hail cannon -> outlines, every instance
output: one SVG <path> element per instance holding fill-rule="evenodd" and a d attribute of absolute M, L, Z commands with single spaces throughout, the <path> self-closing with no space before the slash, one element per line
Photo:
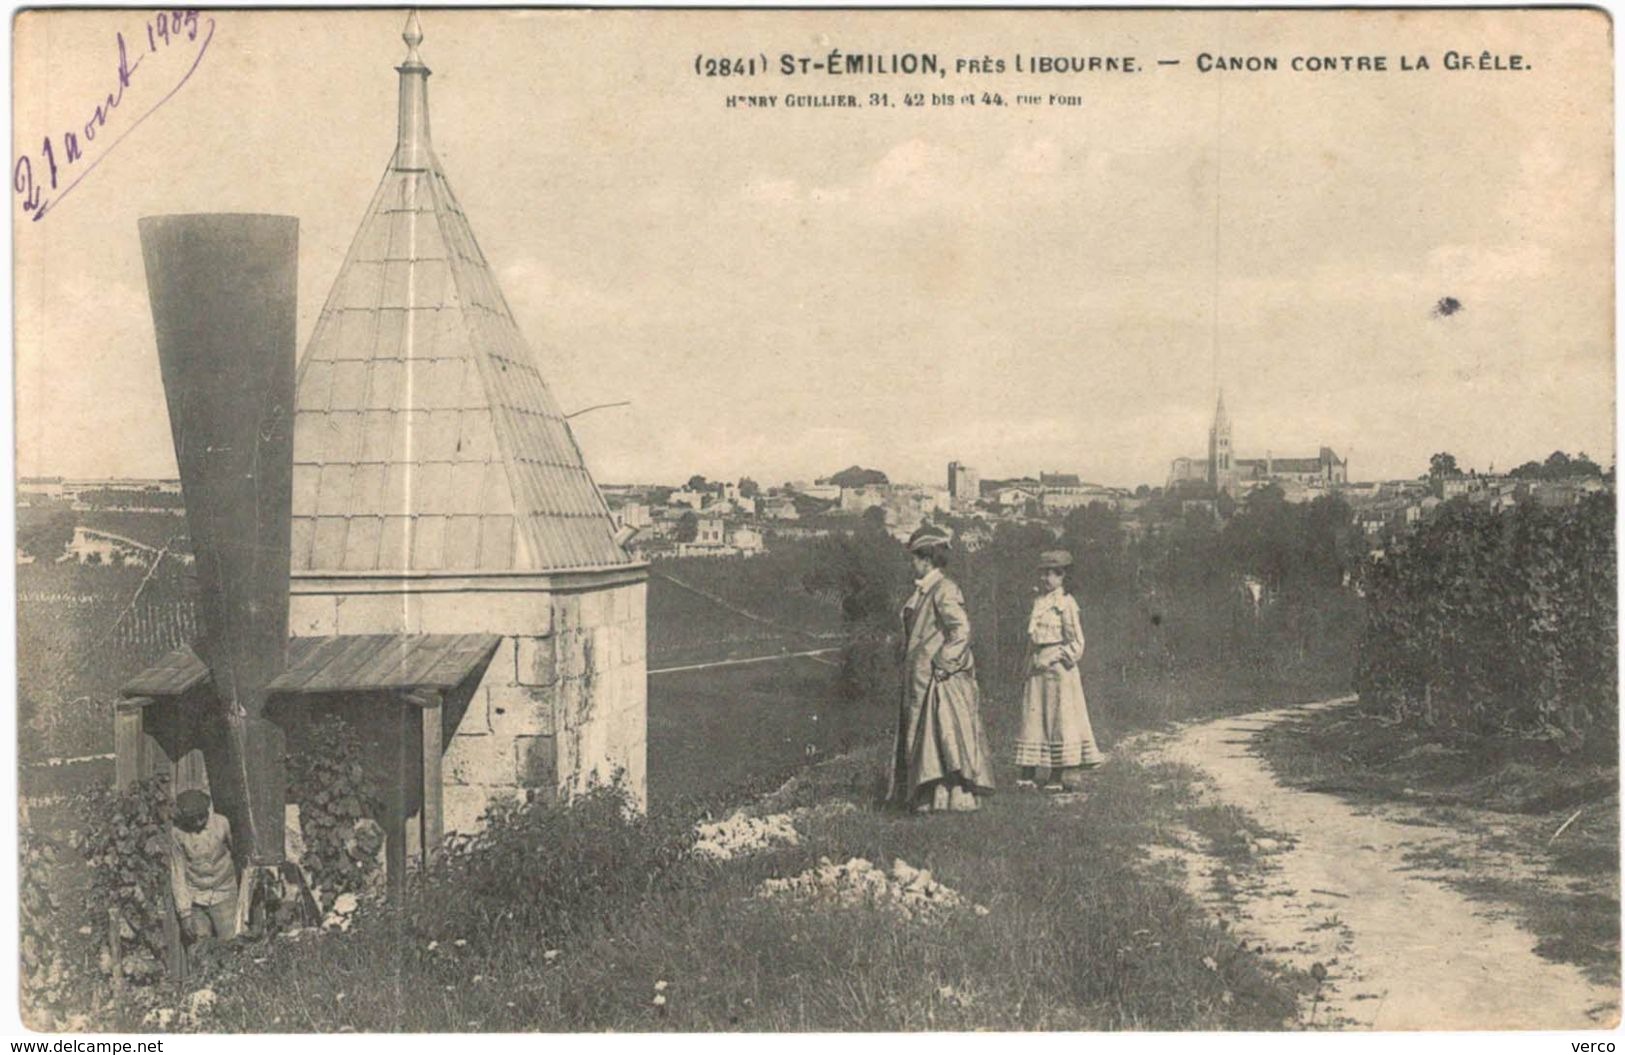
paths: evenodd
<path fill-rule="evenodd" d="M 139 224 L 154 326 L 201 596 L 199 637 L 126 684 L 116 720 L 119 782 L 169 769 L 176 789 L 205 785 L 240 832 L 245 867 L 278 863 L 284 854 L 285 757 L 306 749 L 317 718 L 337 713 L 363 736 L 375 780 L 386 793 L 387 871 L 399 883 L 409 857 L 432 858 L 446 830 L 469 830 L 493 800 L 563 793 L 617 774 L 640 801 L 645 791 L 645 566 L 625 550 L 574 437 L 513 317 L 431 147 L 421 27 L 412 13 L 399 75 L 395 150 L 295 368 L 297 221 L 288 217 L 208 214 L 146 218 Z"/>

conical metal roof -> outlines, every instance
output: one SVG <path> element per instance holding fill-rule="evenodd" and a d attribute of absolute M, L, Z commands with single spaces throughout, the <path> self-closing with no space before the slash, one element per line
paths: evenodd
<path fill-rule="evenodd" d="M 294 436 L 292 568 L 298 572 L 449 572 L 576 569 L 635 563 L 614 538 L 612 520 L 564 417 L 544 380 L 430 146 L 426 96 L 427 69 L 416 55 L 421 33 L 414 13 L 403 36 L 410 49 L 400 74 L 400 110 L 397 149 L 344 261 L 299 367 Z"/>

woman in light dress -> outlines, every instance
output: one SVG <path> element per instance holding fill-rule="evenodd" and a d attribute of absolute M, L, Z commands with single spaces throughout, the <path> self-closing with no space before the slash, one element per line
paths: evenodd
<path fill-rule="evenodd" d="M 970 629 L 962 591 L 942 571 L 948 561 L 950 537 L 944 529 L 927 525 L 915 532 L 908 544 L 915 574 L 915 589 L 903 608 L 904 651 L 899 713 L 888 799 L 922 813 L 947 810 L 962 812 L 978 809 L 978 798 L 994 791 L 991 757 L 979 712 L 979 695 L 970 645 Z"/>
<path fill-rule="evenodd" d="M 1017 789 L 1035 789 L 1038 768 L 1048 769 L 1046 790 L 1063 791 L 1069 784 L 1069 774 L 1098 766 L 1103 760 L 1092 731 L 1078 667 L 1085 649 L 1078 603 L 1065 589 L 1065 575 L 1072 562 L 1071 554 L 1061 549 L 1041 554 L 1039 595 L 1034 601 L 1028 626 L 1027 678 L 1022 701 L 1022 714 L 1014 758 L 1020 769 Z"/>

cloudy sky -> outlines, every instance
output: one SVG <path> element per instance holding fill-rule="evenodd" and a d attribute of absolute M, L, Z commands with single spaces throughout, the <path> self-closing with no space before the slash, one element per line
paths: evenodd
<path fill-rule="evenodd" d="M 1614 446 L 1610 58 L 1606 17 L 1592 12 L 1226 13 L 431 13 L 423 17 L 435 150 L 563 407 L 631 400 L 577 420 L 578 437 L 601 482 L 751 475 L 771 483 L 864 463 L 906 480 L 939 481 L 952 458 L 992 476 L 1060 469 L 1112 484 L 1161 483 L 1173 456 L 1205 454 L 1205 429 L 1221 379 L 1241 456 L 1350 453 L 1356 479 L 1416 475 L 1437 449 L 1483 469 L 1580 448 L 1607 464 Z M 20 473 L 173 475 L 173 463 L 135 220 L 162 212 L 274 212 L 299 216 L 301 349 L 394 145 L 398 12 L 215 13 L 215 33 L 190 79 L 134 130 L 125 127 L 177 83 L 197 52 L 191 41 L 146 57 L 102 138 L 129 131 L 39 223 L 17 217 L 18 465 Z M 82 122 L 117 82 L 116 33 L 146 45 L 136 12 L 26 14 L 18 23 L 16 147 L 40 164 L 40 138 Z M 702 79 L 693 73 L 695 55 L 822 54 L 830 50 L 958 55 L 1135 55 L 1150 69 L 1129 75 Z M 1083 106 L 739 110 L 722 106 L 729 90 L 773 95 L 916 91 L 1081 94 Z M 1429 72 L 1310 74 L 1284 68 L 1294 55 L 1429 55 Z M 1515 73 L 1444 71 L 1446 48 L 1521 54 L 1533 69 Z M 1197 73 L 1201 53 L 1278 56 L 1275 73 Z M 1447 295 L 1464 307 L 1448 317 L 1431 310 Z"/>

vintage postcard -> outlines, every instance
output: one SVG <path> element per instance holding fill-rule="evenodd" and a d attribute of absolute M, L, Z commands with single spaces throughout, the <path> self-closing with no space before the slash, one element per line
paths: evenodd
<path fill-rule="evenodd" d="M 39 9 L 14 16 L 12 175 L 15 333 L 19 1034 L 1600 1030 L 1620 1022 L 1612 22 L 1599 9 L 1269 10 Z"/>

